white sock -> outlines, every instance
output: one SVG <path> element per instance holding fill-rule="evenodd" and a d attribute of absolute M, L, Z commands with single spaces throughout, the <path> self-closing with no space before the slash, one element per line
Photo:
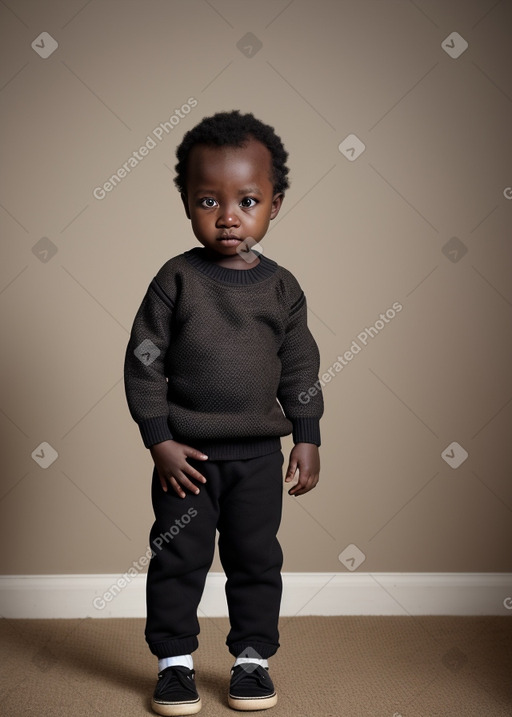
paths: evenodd
<path fill-rule="evenodd" d="M 257 664 L 265 668 L 268 668 L 268 659 L 258 658 L 239 657 L 235 659 L 234 667 L 239 665 L 244 664 L 250 663 Z"/>
<path fill-rule="evenodd" d="M 193 670 L 193 660 L 192 655 L 188 654 L 189 655 L 184 655 L 162 658 L 158 660 L 158 672 L 160 672 L 166 668 L 170 666 L 183 666 Z"/>

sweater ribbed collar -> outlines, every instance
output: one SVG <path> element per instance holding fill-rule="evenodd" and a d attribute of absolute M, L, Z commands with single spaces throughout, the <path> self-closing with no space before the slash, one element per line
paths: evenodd
<path fill-rule="evenodd" d="M 221 266 L 207 259 L 203 248 L 196 247 L 184 253 L 185 259 L 193 266 L 207 276 L 220 282 L 238 285 L 247 285 L 259 283 L 273 275 L 278 267 L 277 263 L 260 254 L 260 262 L 253 268 L 245 270 L 230 269 Z"/>

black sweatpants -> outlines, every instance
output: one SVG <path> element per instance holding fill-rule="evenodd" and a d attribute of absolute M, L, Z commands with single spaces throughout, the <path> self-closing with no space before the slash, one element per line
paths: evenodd
<path fill-rule="evenodd" d="M 283 484 L 282 467 L 284 454 L 279 451 L 260 457 L 242 460 L 199 461 L 188 459 L 189 463 L 205 476 L 207 483 L 198 485 L 201 493 L 180 498 L 170 487 L 167 493 L 162 490 L 156 470 L 153 474 L 152 497 L 155 519 L 150 536 L 150 546 L 153 552 L 147 576 L 147 605 L 146 638 L 151 652 L 159 658 L 192 653 L 198 646 L 199 625 L 197 610 L 214 554 L 216 530 L 219 531 L 219 554 L 226 577 L 226 594 L 231 628 L 226 640 L 230 653 L 237 656 L 250 646 L 264 659 L 273 655 L 279 647 L 278 621 L 282 589 L 281 573 L 282 552 L 276 536 L 281 520 Z"/>

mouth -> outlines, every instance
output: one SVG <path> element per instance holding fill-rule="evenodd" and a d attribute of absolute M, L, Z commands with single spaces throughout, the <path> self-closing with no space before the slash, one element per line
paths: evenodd
<path fill-rule="evenodd" d="M 221 243 L 226 246 L 236 246 L 242 242 L 243 240 L 240 238 L 234 235 L 223 235 L 217 238 L 217 240 Z"/>

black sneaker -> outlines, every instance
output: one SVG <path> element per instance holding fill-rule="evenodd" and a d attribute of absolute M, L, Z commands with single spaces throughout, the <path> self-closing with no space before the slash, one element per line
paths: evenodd
<path fill-rule="evenodd" d="M 201 708 L 201 701 L 195 685 L 195 671 L 182 666 L 170 666 L 158 674 L 158 680 L 151 703 L 152 709 L 158 714 L 166 717 L 173 716 L 191 715 L 199 712 Z"/>
<path fill-rule="evenodd" d="M 271 679 L 268 672 L 268 668 L 264 668 L 256 663 L 246 663 L 232 668 L 228 700 L 229 707 L 241 711 L 248 711 L 269 709 L 277 704 L 277 696 Z"/>

